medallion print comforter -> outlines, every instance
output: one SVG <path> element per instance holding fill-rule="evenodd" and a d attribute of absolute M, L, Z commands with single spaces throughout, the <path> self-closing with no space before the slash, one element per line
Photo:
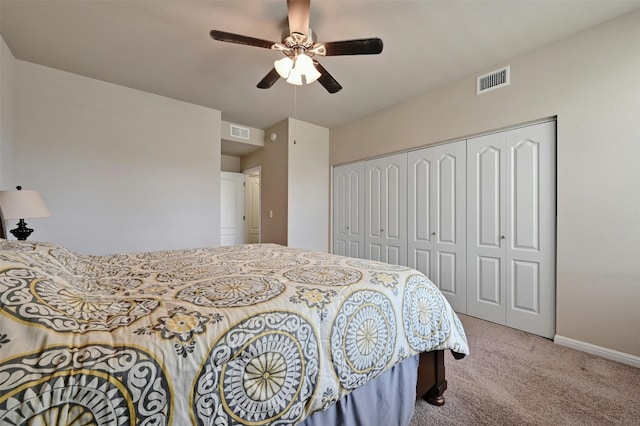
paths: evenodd
<path fill-rule="evenodd" d="M 461 323 L 437 288 L 423 274 L 405 267 L 268 244 L 96 256 L 82 255 L 52 244 L 0 240 L 0 424 L 72 424 L 144 424 L 295 425 L 314 412 L 324 410 L 344 396 L 415 353 L 446 348 L 464 355 L 469 350 Z"/>

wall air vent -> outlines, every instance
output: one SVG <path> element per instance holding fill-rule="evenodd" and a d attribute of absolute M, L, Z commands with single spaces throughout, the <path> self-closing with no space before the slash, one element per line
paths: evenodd
<path fill-rule="evenodd" d="M 503 68 L 486 74 L 481 76 L 477 77 L 477 95 L 505 86 L 510 85 L 510 65 Z"/>
<path fill-rule="evenodd" d="M 249 140 L 250 140 L 250 129 L 248 128 L 242 127 L 235 125 L 230 125 L 230 130 L 231 136 L 242 139 Z"/>

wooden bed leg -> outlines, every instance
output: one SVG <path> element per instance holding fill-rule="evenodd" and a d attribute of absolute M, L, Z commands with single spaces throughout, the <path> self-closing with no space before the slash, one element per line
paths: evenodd
<path fill-rule="evenodd" d="M 418 381 L 416 389 L 417 397 L 421 398 L 433 405 L 440 406 L 444 405 L 445 401 L 443 394 L 447 388 L 447 382 L 445 378 L 444 351 L 438 351 L 420 353 L 420 360 L 418 370 Z"/>

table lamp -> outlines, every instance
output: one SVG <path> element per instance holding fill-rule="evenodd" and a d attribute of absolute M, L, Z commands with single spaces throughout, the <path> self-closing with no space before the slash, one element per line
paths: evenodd
<path fill-rule="evenodd" d="M 25 241 L 34 230 L 27 227 L 24 219 L 50 217 L 51 215 L 37 191 L 31 190 L 22 190 L 22 186 L 17 186 L 15 191 L 0 191 L 0 206 L 4 220 L 13 219 L 19 219 L 18 227 L 10 231 L 18 240 Z"/>

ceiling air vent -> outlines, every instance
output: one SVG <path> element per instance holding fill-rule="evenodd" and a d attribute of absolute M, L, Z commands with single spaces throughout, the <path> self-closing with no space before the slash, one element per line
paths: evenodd
<path fill-rule="evenodd" d="M 503 68 L 486 74 L 481 76 L 477 77 L 477 94 L 479 94 L 502 87 L 510 84 L 510 65 Z"/>
<path fill-rule="evenodd" d="M 230 130 L 231 136 L 242 139 L 249 140 L 250 140 L 250 129 L 248 128 L 238 126 L 234 125 L 230 125 Z"/>

